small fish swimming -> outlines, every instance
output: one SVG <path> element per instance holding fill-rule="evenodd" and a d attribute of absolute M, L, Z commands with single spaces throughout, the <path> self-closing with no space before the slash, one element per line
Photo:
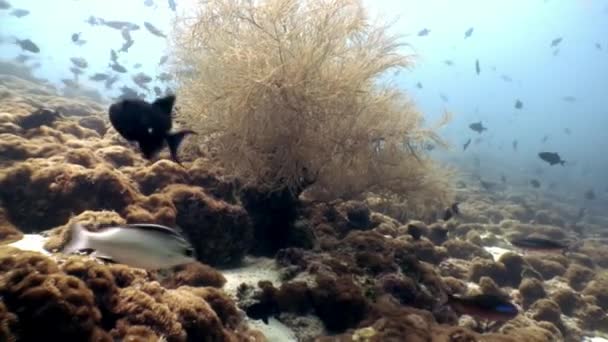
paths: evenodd
<path fill-rule="evenodd" d="M 460 210 L 458 206 L 460 204 L 456 202 L 449 207 L 445 209 L 444 214 L 442 218 L 445 222 L 446 221 L 450 220 L 453 216 L 458 215 L 460 214 Z"/>
<path fill-rule="evenodd" d="M 159 98 L 152 103 L 137 99 L 126 99 L 111 105 L 109 109 L 109 115 L 111 123 L 118 133 L 127 140 L 138 142 L 139 147 L 145 158 L 150 159 L 163 148 L 165 143 L 169 146 L 172 159 L 179 164 L 177 152 L 180 144 L 187 135 L 196 134 L 196 132 L 189 130 L 182 130 L 174 133 L 170 133 L 172 126 L 172 110 L 176 99 L 174 95 L 170 95 L 166 97 Z"/>
<path fill-rule="evenodd" d="M 584 194 L 585 199 L 588 200 L 594 200 L 596 197 L 595 193 L 592 189 L 588 189 Z"/>
<path fill-rule="evenodd" d="M 10 15 L 14 16 L 18 18 L 20 18 L 26 16 L 30 14 L 30 12 L 29 10 L 21 9 L 14 9 L 14 10 L 10 12 Z"/>
<path fill-rule="evenodd" d="M 595 43 L 595 46 L 597 50 L 602 50 L 602 45 L 599 43 Z"/>
<path fill-rule="evenodd" d="M 417 82 L 416 87 L 420 89 L 423 89 L 423 86 L 421 82 Z"/>
<path fill-rule="evenodd" d="M 133 31 L 134 30 L 139 30 L 140 26 L 136 24 L 130 22 L 124 21 L 106 21 L 103 19 L 99 18 L 101 24 L 108 27 L 123 31 L 125 29 Z"/>
<path fill-rule="evenodd" d="M 445 64 L 449 66 L 452 66 L 454 64 L 452 60 L 445 60 L 444 63 Z"/>
<path fill-rule="evenodd" d="M 571 130 L 568 128 L 564 128 L 564 133 L 568 135 L 572 134 L 571 133 Z"/>
<path fill-rule="evenodd" d="M 112 61 L 116 63 L 118 59 L 118 56 L 115 50 L 112 49 L 111 52 L 111 61 Z"/>
<path fill-rule="evenodd" d="M 535 188 L 540 188 L 541 184 L 538 180 L 534 179 L 530 180 L 530 185 Z"/>
<path fill-rule="evenodd" d="M 442 93 L 439 94 L 439 95 L 442 100 L 442 101 L 446 102 L 450 101 L 449 100 L 448 96 Z"/>
<path fill-rule="evenodd" d="M 110 66 L 112 69 L 113 70 L 120 73 L 126 73 L 127 71 L 127 69 L 123 66 L 117 63 L 112 63 L 114 64 L 110 64 Z"/>
<path fill-rule="evenodd" d="M 70 60 L 76 67 L 81 68 L 83 69 L 88 67 L 88 63 L 84 58 L 80 57 L 74 57 L 70 58 Z"/>
<path fill-rule="evenodd" d="M 501 74 L 501 79 L 506 82 L 512 82 L 512 78 L 509 76 L 505 74 L 503 74 L 502 76 Z"/>
<path fill-rule="evenodd" d="M 521 100 L 517 99 L 515 102 L 514 108 L 515 107 L 517 109 L 522 109 L 523 107 L 523 102 Z"/>
<path fill-rule="evenodd" d="M 550 138 L 548 137 L 550 136 L 546 135 L 542 138 L 541 142 L 543 143 L 548 142 L 546 141 Z"/>
<path fill-rule="evenodd" d="M 554 152 L 541 152 L 538 154 L 539 158 L 548 163 L 552 166 L 557 164 L 561 164 L 563 166 L 565 163 L 565 161 L 561 159 L 561 158 L 558 153 Z"/>
<path fill-rule="evenodd" d="M 563 39 L 562 37 L 558 37 L 558 38 L 553 39 L 551 42 L 550 46 L 552 47 L 556 47 L 561 43 Z"/>
<path fill-rule="evenodd" d="M 65 254 L 70 254 L 82 250 L 94 250 L 93 256 L 109 260 L 134 267 L 150 270 L 164 269 L 196 261 L 194 257 L 194 249 L 186 239 L 177 231 L 168 227 L 154 224 L 133 224 L 102 228 L 96 232 L 89 231 L 79 224 L 74 224 L 70 226 L 71 238 L 68 244 L 61 250 Z"/>
<path fill-rule="evenodd" d="M 80 38 L 81 33 L 73 33 L 71 36 L 71 38 L 72 42 L 76 43 Z"/>
<path fill-rule="evenodd" d="M 422 30 L 418 32 L 418 36 L 422 37 L 423 36 L 427 36 L 430 32 L 430 30 L 426 28 L 422 29 Z"/>
<path fill-rule="evenodd" d="M 96 73 L 90 77 L 89 78 L 90 80 L 98 82 L 99 81 L 104 81 L 108 79 L 109 77 L 109 75 L 104 73 Z"/>
<path fill-rule="evenodd" d="M 159 37 L 166 38 L 166 35 L 159 29 L 155 27 L 155 26 L 148 22 L 144 22 L 144 25 L 149 32 L 154 35 Z"/>
<path fill-rule="evenodd" d="M 163 55 L 160 59 L 158 65 L 161 66 L 165 64 L 168 60 L 168 56 L 167 55 Z"/>
<path fill-rule="evenodd" d="M 85 22 L 91 25 L 92 26 L 96 26 L 102 24 L 103 20 L 103 19 L 94 16 L 90 16 Z"/>
<path fill-rule="evenodd" d="M 465 296 L 458 296 L 448 295 L 448 305 L 454 309 L 457 313 L 471 316 L 478 319 L 494 321 L 507 321 L 516 317 L 519 313 L 519 311 L 515 305 L 511 303 L 508 299 L 501 296 L 486 294 L 479 294 L 481 295 Z"/>
<path fill-rule="evenodd" d="M 516 151 L 517 151 L 518 147 L 518 140 L 514 140 L 512 143 L 513 150 Z"/>
<path fill-rule="evenodd" d="M 130 34 L 130 30 L 123 28 L 121 31 L 121 35 L 124 40 L 127 41 L 127 42 L 132 40 L 132 38 Z"/>
<path fill-rule="evenodd" d="M 473 123 L 469 125 L 469 128 L 474 131 L 480 134 L 485 130 L 487 130 L 487 128 L 483 126 L 482 122 L 481 121 L 479 122 Z"/>
<path fill-rule="evenodd" d="M 118 82 L 119 77 L 116 75 L 114 75 L 110 77 L 104 82 L 104 85 L 105 89 L 111 89 L 113 85 L 117 80 Z"/>
<path fill-rule="evenodd" d="M 563 242 L 557 240 L 541 237 L 532 236 L 530 237 L 522 238 L 518 238 L 510 240 L 510 242 L 512 245 L 525 250 L 536 251 L 548 252 L 555 251 L 563 251 L 569 248 L 569 245 Z"/>
<path fill-rule="evenodd" d="M 83 74 L 83 70 L 77 67 L 72 66 L 71 68 L 70 66 L 70 70 L 73 74 L 77 75 L 79 75 Z"/>
<path fill-rule="evenodd" d="M 562 100 L 566 102 L 573 103 L 577 101 L 576 97 L 572 96 L 564 96 L 563 95 Z"/>
<path fill-rule="evenodd" d="M 470 137 L 464 144 L 463 147 L 463 151 L 467 151 L 466 150 L 469 146 L 471 142 L 471 141 Z"/>
<path fill-rule="evenodd" d="M 129 48 L 134 44 L 134 40 L 127 40 L 129 41 L 125 41 L 121 47 L 120 51 L 123 52 L 128 52 Z"/>
<path fill-rule="evenodd" d="M 479 60 L 477 59 L 475 63 L 475 67 L 477 75 L 479 75 L 481 71 L 480 68 Z"/>
<path fill-rule="evenodd" d="M 40 51 L 39 47 L 33 42 L 29 39 L 19 40 L 18 38 L 15 43 L 20 46 L 22 50 L 28 51 L 34 53 L 39 53 Z"/>
<path fill-rule="evenodd" d="M 474 30 L 474 28 L 472 27 L 470 28 L 466 31 L 465 32 L 464 38 L 466 39 L 470 37 L 472 34 Z"/>

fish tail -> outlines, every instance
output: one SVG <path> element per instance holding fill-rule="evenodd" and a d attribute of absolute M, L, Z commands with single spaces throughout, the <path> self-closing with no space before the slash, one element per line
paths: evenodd
<path fill-rule="evenodd" d="M 180 164 L 177 154 L 178 149 L 181 143 L 186 136 L 190 134 L 197 134 L 197 133 L 191 130 L 184 130 L 171 134 L 167 137 L 167 141 L 170 151 L 172 159 L 177 163 Z"/>
<path fill-rule="evenodd" d="M 67 245 L 63 248 L 62 253 L 67 254 L 71 254 L 79 250 L 90 248 L 89 243 L 88 233 L 82 225 L 78 223 L 74 223 L 69 227 L 71 231 L 71 236 L 70 240 Z"/>

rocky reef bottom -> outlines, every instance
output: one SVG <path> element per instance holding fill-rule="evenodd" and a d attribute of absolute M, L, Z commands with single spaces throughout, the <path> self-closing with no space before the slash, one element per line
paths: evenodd
<path fill-rule="evenodd" d="M 280 244 L 261 251 L 255 248 L 273 239 L 265 228 L 283 213 L 253 205 L 238 184 L 191 145 L 182 166 L 164 159 L 146 161 L 108 125 L 104 106 L 85 100 L 61 97 L 49 89 L 14 76 L 0 75 L 0 341 L 68 340 L 73 341 L 566 341 L 596 340 L 608 334 L 608 230 L 608 218 L 581 213 L 574 204 L 513 189 L 491 192 L 463 180 L 456 191 L 461 213 L 447 221 L 400 221 L 387 215 L 386 204 L 372 194 L 358 201 L 313 202 L 302 199 L 291 213 Z M 60 254 L 72 222 L 80 222 L 92 230 L 111 225 L 148 222 L 180 227 L 192 243 L 199 261 L 166 271 L 150 272 L 118 264 L 108 264 L 87 256 Z M 520 315 L 505 322 L 492 322 L 456 313 L 446 302 L 447 294 L 501 294 L 517 305 Z M 577 240 L 576 247 L 564 253 L 533 253 L 516 249 L 509 242 L 510 238 L 540 236 L 555 240 Z"/>

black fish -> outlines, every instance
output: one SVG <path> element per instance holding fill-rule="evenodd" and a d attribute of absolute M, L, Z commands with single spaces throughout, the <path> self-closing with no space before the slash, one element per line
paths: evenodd
<path fill-rule="evenodd" d="M 414 240 L 419 241 L 424 232 L 423 229 L 423 228 L 416 224 L 411 223 L 407 225 L 407 232 Z"/>
<path fill-rule="evenodd" d="M 555 47 L 559 45 L 562 42 L 563 38 L 561 37 L 557 37 L 559 38 L 556 38 L 551 41 L 551 45 L 549 46 L 554 47 Z"/>
<path fill-rule="evenodd" d="M 104 81 L 108 79 L 109 77 L 109 75 L 102 73 L 97 73 L 88 78 L 93 81 Z"/>
<path fill-rule="evenodd" d="M 525 238 L 513 239 L 509 242 L 515 246 L 523 249 L 548 251 L 555 250 L 564 250 L 570 247 L 568 244 L 552 239 L 541 237 L 529 237 Z"/>
<path fill-rule="evenodd" d="M 464 37 L 465 39 L 470 37 L 472 34 L 474 30 L 474 28 L 473 27 L 469 28 L 466 32 L 465 30 L 465 35 Z"/>
<path fill-rule="evenodd" d="M 71 37 L 72 42 L 76 43 L 79 40 L 80 36 L 81 33 L 73 33 Z"/>
<path fill-rule="evenodd" d="M 138 30 L 140 29 L 139 25 L 130 22 L 122 21 L 107 21 L 100 18 L 97 18 L 102 25 L 119 30 L 127 29 L 128 30 Z"/>
<path fill-rule="evenodd" d="M 523 104 L 521 100 L 517 99 L 514 106 L 517 109 L 521 109 L 523 108 Z"/>
<path fill-rule="evenodd" d="M 460 314 L 465 314 L 480 319 L 495 321 L 507 321 L 516 317 L 519 313 L 517 307 L 508 300 L 508 298 L 501 296 L 486 294 L 480 294 L 482 295 L 466 296 L 458 296 L 448 295 L 448 303 L 454 310 Z"/>
<path fill-rule="evenodd" d="M 477 75 L 479 75 L 481 70 L 480 71 L 480 67 L 479 60 L 477 59 L 475 64 L 476 70 Z"/>
<path fill-rule="evenodd" d="M 471 139 L 469 138 L 465 143 L 463 146 L 463 151 L 467 151 L 466 150 L 470 144 L 471 143 Z"/>
<path fill-rule="evenodd" d="M 158 98 L 155 102 L 151 103 L 137 99 L 126 99 L 111 105 L 109 109 L 109 115 L 111 123 L 118 133 L 126 139 L 130 141 L 137 141 L 141 150 L 144 155 L 148 159 L 161 150 L 166 142 L 169 147 L 172 159 L 179 164 L 177 152 L 179 146 L 185 136 L 196 133 L 191 130 L 184 130 L 173 133 L 170 133 L 172 126 L 172 111 L 175 100 L 175 96 L 171 95 L 163 98 Z"/>
<path fill-rule="evenodd" d="M 561 159 L 558 153 L 554 152 L 542 152 L 538 154 L 539 158 L 548 163 L 551 165 L 559 164 L 564 165 L 565 161 Z"/>
<path fill-rule="evenodd" d="M 21 47 L 24 50 L 34 53 L 39 53 L 40 51 L 39 47 L 33 42 L 29 39 L 21 40 L 17 39 L 15 43 Z"/>
<path fill-rule="evenodd" d="M 269 324 L 269 318 L 280 313 L 278 306 L 274 301 L 270 300 L 261 301 L 254 304 L 250 306 L 245 309 L 246 315 L 250 318 L 257 320 L 262 320 L 265 324 Z"/>
<path fill-rule="evenodd" d="M 480 134 L 485 130 L 487 130 L 487 128 L 483 126 L 481 121 L 479 122 L 470 124 L 469 127 L 470 129 L 479 133 Z"/>
<path fill-rule="evenodd" d="M 531 186 L 535 188 L 540 188 L 541 184 L 538 180 L 534 179 L 533 178 L 530 182 Z"/>
<path fill-rule="evenodd" d="M 588 189 L 590 190 L 586 191 L 584 195 L 585 199 L 589 200 L 593 200 L 597 197 L 592 189 Z"/>
<path fill-rule="evenodd" d="M 422 30 L 418 32 L 418 36 L 427 36 L 430 32 L 430 30 L 426 28 L 422 29 Z"/>
<path fill-rule="evenodd" d="M 449 220 L 455 215 L 461 214 L 460 213 L 460 212 L 457 201 L 449 207 L 445 209 L 443 217 L 442 217 L 444 221 L 448 221 Z"/>

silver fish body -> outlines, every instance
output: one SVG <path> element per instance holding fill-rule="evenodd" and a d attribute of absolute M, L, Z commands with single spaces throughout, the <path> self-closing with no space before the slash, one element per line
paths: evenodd
<path fill-rule="evenodd" d="M 151 224 L 137 224 L 104 228 L 97 232 L 88 231 L 81 224 L 75 224 L 71 226 L 72 232 L 70 243 L 63 248 L 63 254 L 70 254 L 80 250 L 93 249 L 96 257 L 107 259 L 130 266 L 150 270 L 164 269 L 196 261 L 194 257 L 194 250 L 185 238 L 175 230 L 164 226 Z"/>

